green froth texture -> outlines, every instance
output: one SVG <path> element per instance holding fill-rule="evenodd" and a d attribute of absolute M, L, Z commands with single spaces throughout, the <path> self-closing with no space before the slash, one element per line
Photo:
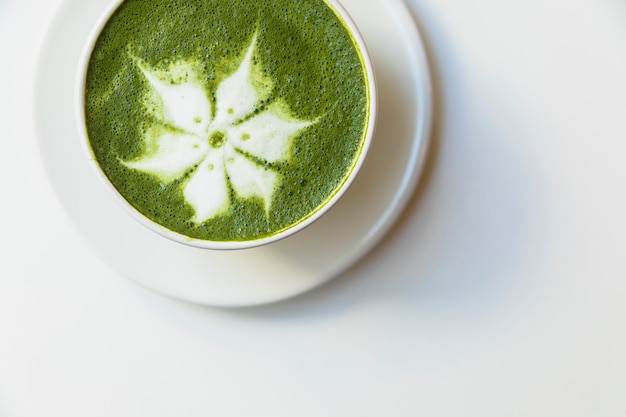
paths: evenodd
<path fill-rule="evenodd" d="M 128 202 L 147 217 L 169 229 L 195 239 L 218 241 L 253 240 L 273 235 L 309 217 L 333 196 L 346 179 L 360 153 L 367 128 L 369 101 L 366 75 L 361 56 L 350 33 L 331 9 L 320 0 L 126 0 L 112 15 L 97 40 L 88 65 L 85 93 L 86 126 L 93 154 L 112 184 Z M 153 117 L 141 103 L 149 85 L 134 62 L 138 59 L 155 68 L 163 68 L 179 59 L 196 61 L 205 87 L 215 106 L 215 92 L 220 83 L 235 71 L 256 33 L 255 62 L 274 83 L 270 100 L 283 100 L 294 118 L 315 121 L 294 139 L 291 159 L 270 165 L 281 177 L 279 188 L 274 195 L 270 212 L 266 213 L 262 200 L 240 200 L 231 187 L 231 211 L 198 225 L 192 222 L 193 210 L 184 200 L 181 186 L 186 177 L 164 185 L 156 177 L 124 167 L 123 162 L 134 160 L 144 153 L 144 136 L 154 123 Z"/>

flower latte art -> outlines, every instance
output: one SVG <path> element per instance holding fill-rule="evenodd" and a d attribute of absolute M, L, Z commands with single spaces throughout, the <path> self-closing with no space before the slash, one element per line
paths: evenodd
<path fill-rule="evenodd" d="M 371 83 L 360 47 L 340 14 L 324 0 L 120 0 L 91 43 L 81 88 L 84 129 L 90 156 L 107 184 L 132 214 L 150 227 L 183 242 L 201 243 L 199 247 L 228 247 L 203 243 L 251 242 L 278 238 L 315 218 L 335 201 L 350 182 L 365 153 L 373 113 Z"/>
<path fill-rule="evenodd" d="M 288 159 L 291 146 L 290 140 L 311 123 L 290 117 L 283 102 L 270 100 L 272 82 L 262 75 L 253 61 L 254 39 L 236 72 L 222 82 L 215 93 L 216 103 L 215 116 L 206 91 L 198 81 L 192 64 L 185 62 L 174 63 L 164 74 L 148 69 L 143 63 L 138 65 L 161 102 L 156 105 L 148 99 L 147 107 L 159 122 L 155 129 L 149 130 L 145 138 L 151 150 L 136 161 L 125 162 L 128 167 L 154 175 L 164 182 L 170 182 L 186 176 L 186 181 L 182 184 L 184 197 L 196 212 L 192 221 L 200 223 L 228 211 L 230 207 L 229 184 L 238 196 L 244 198 L 260 198 L 267 213 L 279 181 L 279 175 L 270 165 Z M 175 77 L 181 73 L 183 82 L 175 82 Z"/>

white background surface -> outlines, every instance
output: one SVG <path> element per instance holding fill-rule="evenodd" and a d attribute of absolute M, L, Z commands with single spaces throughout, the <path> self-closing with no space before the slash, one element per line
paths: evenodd
<path fill-rule="evenodd" d="M 367 258 L 338 279 L 307 295 L 271 306 L 242 310 L 219 310 L 186 305 L 146 292 L 113 273 L 91 253 L 61 208 L 46 181 L 35 146 L 32 112 L 33 80 L 39 41 L 58 0 L 0 0 L 0 113 L 2 149 L 0 159 L 0 417 L 45 416 L 419 416 L 626 416 L 626 35 L 626 3 L 620 0 L 528 0 L 523 2 L 495 0 L 408 0 L 428 45 L 437 95 L 434 144 L 423 181 L 397 226 Z"/>

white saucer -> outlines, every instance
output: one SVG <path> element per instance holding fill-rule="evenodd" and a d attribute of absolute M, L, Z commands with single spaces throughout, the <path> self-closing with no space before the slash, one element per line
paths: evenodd
<path fill-rule="evenodd" d="M 342 200 L 317 222 L 297 235 L 264 247 L 237 251 L 212 251 L 189 247 L 158 236 L 135 221 L 115 203 L 91 170 L 84 155 L 75 129 L 73 91 L 80 52 L 91 28 L 110 0 L 64 0 L 47 31 L 42 47 L 36 79 L 35 116 L 40 151 L 49 178 L 62 204 L 93 249 L 107 264 L 124 276 L 149 289 L 186 301 L 213 306 L 249 306 L 273 302 L 301 294 L 335 277 L 363 257 L 386 233 L 407 203 L 420 175 L 428 145 L 431 122 L 431 86 L 424 47 L 408 9 L 401 0 L 345 0 L 341 1 L 359 26 L 369 49 L 376 71 L 379 90 L 379 113 L 376 136 L 362 170 Z"/>

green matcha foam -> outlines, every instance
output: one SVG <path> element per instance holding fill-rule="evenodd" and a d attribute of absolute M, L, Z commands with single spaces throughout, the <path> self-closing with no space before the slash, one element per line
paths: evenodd
<path fill-rule="evenodd" d="M 361 157 L 371 118 L 371 88 L 363 58 L 353 35 L 335 11 L 320 0 L 269 0 L 232 2 L 224 0 L 126 0 L 115 10 L 97 38 L 88 63 L 84 94 L 86 127 L 91 153 L 114 188 L 141 214 L 164 227 L 192 239 L 215 241 L 245 241 L 271 237 L 309 218 L 336 195 Z"/>

